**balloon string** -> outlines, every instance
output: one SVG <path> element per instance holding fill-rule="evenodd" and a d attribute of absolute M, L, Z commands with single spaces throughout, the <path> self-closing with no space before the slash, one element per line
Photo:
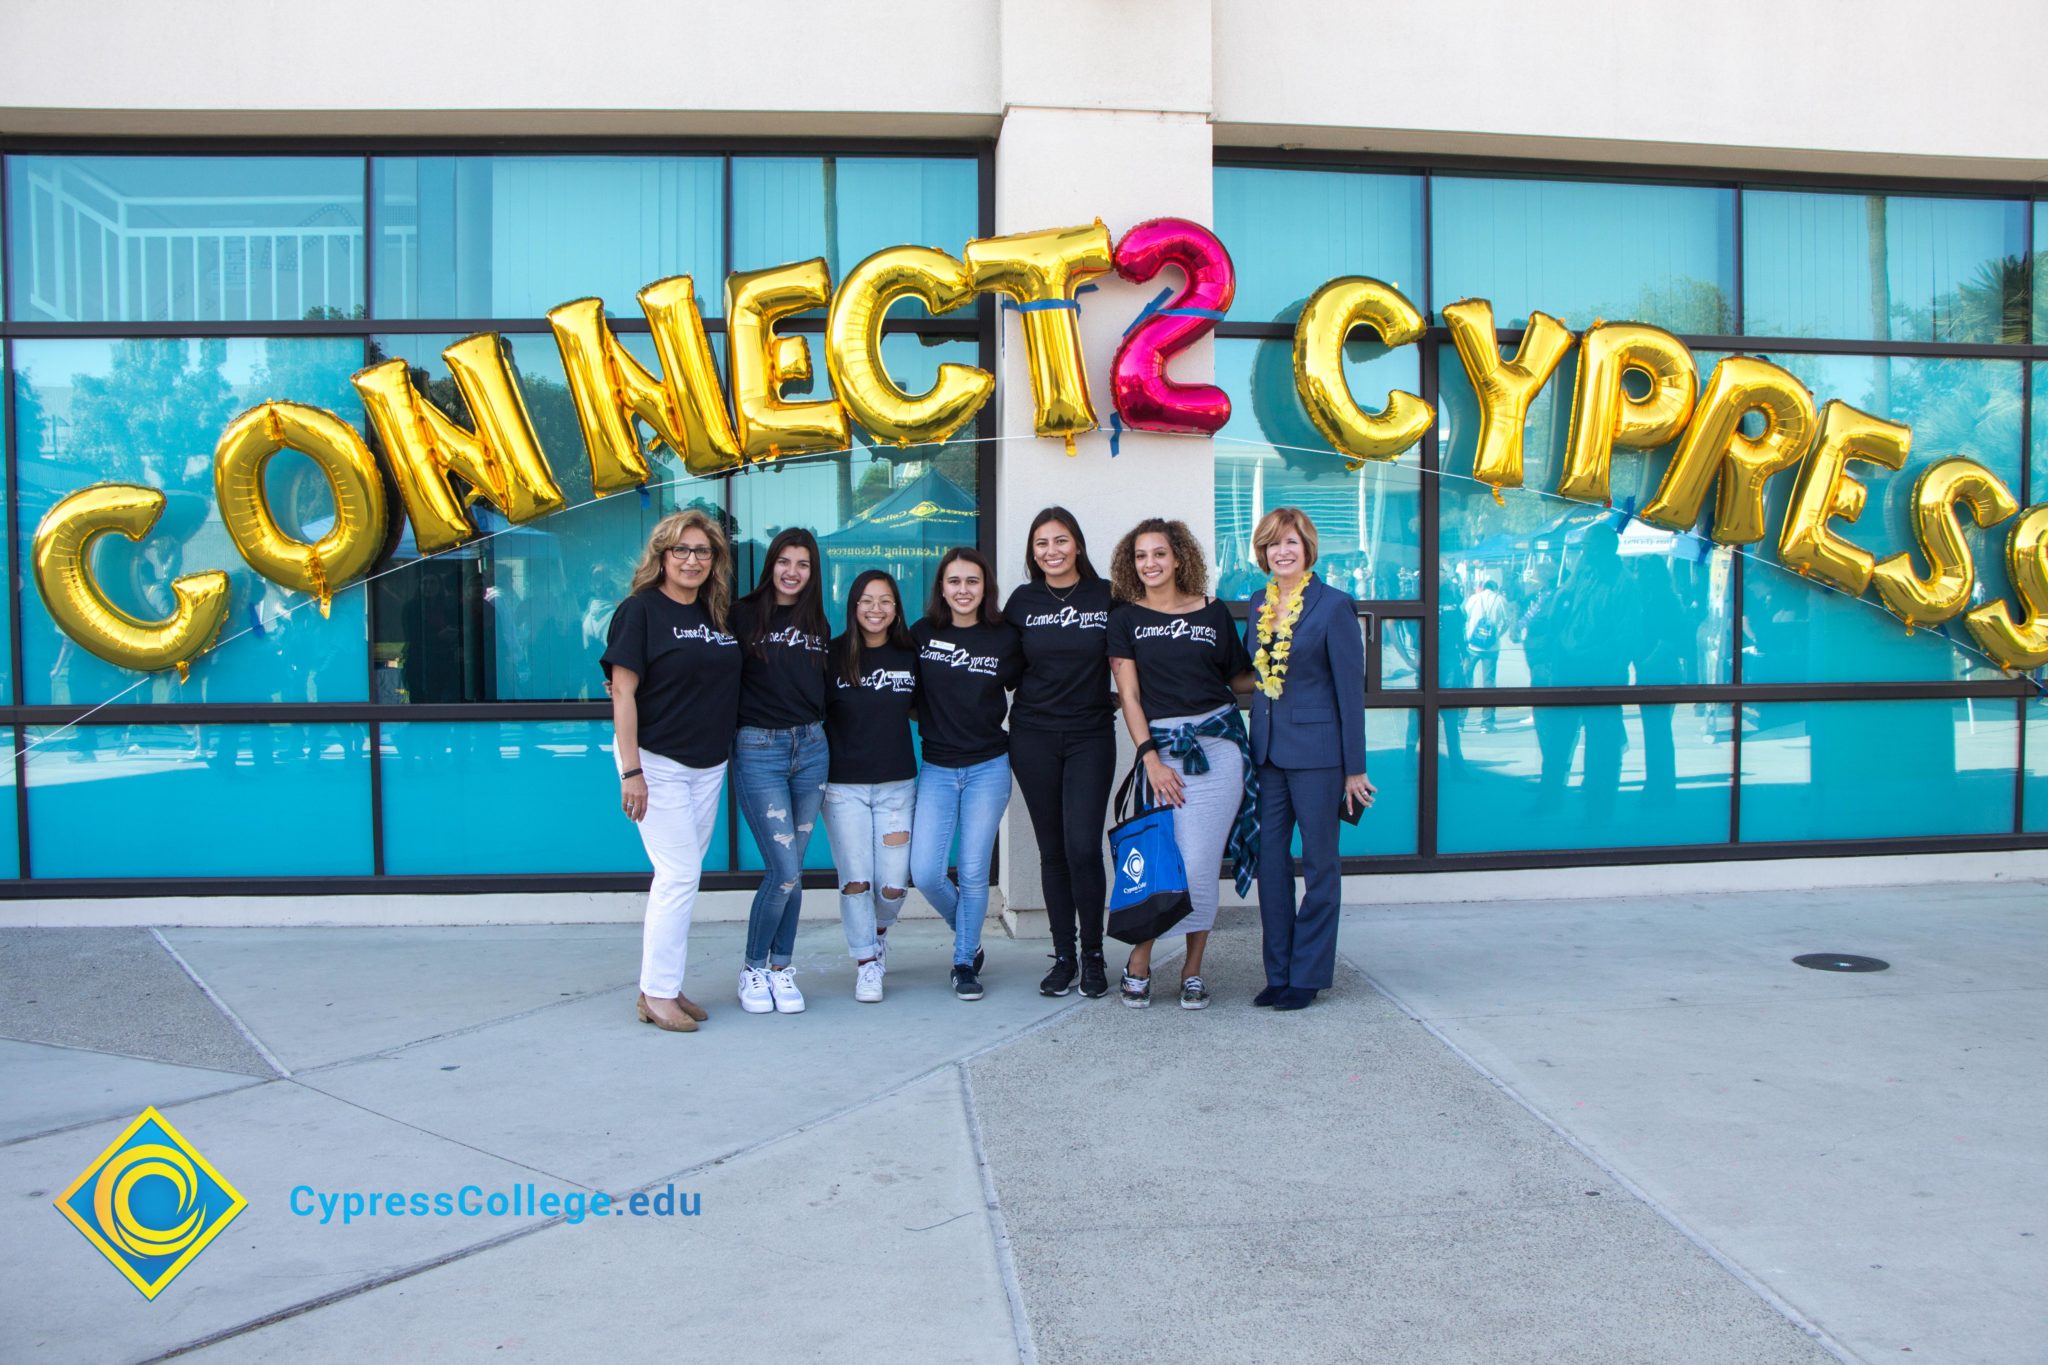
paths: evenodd
<path fill-rule="evenodd" d="M 353 581 L 330 594 L 330 599 L 440 557 L 455 555 L 526 526 L 571 514 L 606 500 L 608 495 L 597 495 L 528 522 L 480 534 L 446 550 L 395 562 L 386 568 Z M 90 720 L 96 713 L 118 703 L 164 671 L 143 674 L 125 688 L 21 747 L 14 755 L 17 760 Z M 1287 451 L 1330 457 L 1336 453 L 1326 448 L 1291 445 L 1239 437 L 1173 432 L 1151 432 L 1147 435 L 1216 442 L 1278 452 Z M 1033 434 L 1020 433 L 915 443 L 899 447 L 907 451 L 929 447 L 970 446 L 1045 439 Z M 1484 487 L 1498 497 L 1500 489 L 1472 476 L 1442 469 L 1430 470 L 1390 461 L 1376 462 L 1443 479 L 1452 479 Z M 694 476 L 683 477 L 635 486 L 644 503 L 652 491 L 712 481 Z M 1805 580 L 1876 611 L 1892 622 L 1898 619 L 1879 604 L 1810 577 Z M 196 660 L 246 636 L 265 634 L 262 624 L 253 624 L 232 635 L 220 638 L 192 657 Z M 1944 625 L 1938 634 L 1954 649 L 1977 655 L 2001 673 L 2006 672 L 1987 652 L 1954 638 Z M 852 443 L 845 447 L 776 462 L 783 465 L 819 462 L 862 448 Z M 1544 489 L 1522 487 L 1513 491 L 1582 508 L 1594 506 Z M 1782 566 L 1737 546 L 1718 547 L 1780 573 L 1791 572 Z M 276 618 L 287 618 L 303 607 L 318 604 L 311 596 L 277 610 Z M 2048 695 L 2048 685 L 2036 672 L 2017 675 L 2034 686 L 2038 694 Z M 759 465 L 710 478 L 729 478 L 758 470 Z M 1699 542 L 1701 538 L 1690 532 L 1670 532 Z M 1711 547 L 1716 543 L 1700 541 Z"/>

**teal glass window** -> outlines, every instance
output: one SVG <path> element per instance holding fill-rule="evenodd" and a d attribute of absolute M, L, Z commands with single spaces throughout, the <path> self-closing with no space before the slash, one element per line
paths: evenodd
<path fill-rule="evenodd" d="M 1384 690 L 1413 690 L 1419 687 L 1421 648 L 1420 621 L 1397 619 L 1381 619 L 1379 686 Z"/>
<path fill-rule="evenodd" d="M 363 162 L 349 157 L 13 156 L 7 157 L 9 318 L 46 323 L 306 320 L 363 317 L 365 277 L 363 245 Z"/>
<path fill-rule="evenodd" d="M 1419 760 L 1420 712 L 1413 709 L 1371 709 L 1366 714 L 1367 772 L 1375 787 L 1374 803 L 1355 826 L 1339 822 L 1339 852 L 1345 856 L 1394 856 L 1415 854 L 1419 847 Z M 1298 834 L 1295 847 L 1299 853 Z"/>
<path fill-rule="evenodd" d="M 1433 307 L 1472 297 L 1489 299 L 1500 328 L 1524 326 L 1532 310 L 1542 310 L 1581 332 L 1597 318 L 1649 322 L 1682 334 L 1727 334 L 1735 331 L 1735 204 L 1733 190 L 1718 187 L 1435 175 L 1431 181 Z"/>
<path fill-rule="evenodd" d="M 1219 166 L 1214 170 L 1214 230 L 1230 252 L 1237 272 L 1237 290 L 1229 315 L 1232 322 L 1294 322 L 1309 296 L 1327 281 L 1344 275 L 1365 275 L 1394 285 L 1420 310 L 1431 308 L 1422 268 L 1422 177 L 1410 173 Z"/>
<path fill-rule="evenodd" d="M 16 570 L 11 558 L 0 565 L 0 700 L 12 705 L 16 700 L 15 685 L 12 669 L 12 639 Z M 10 374 L 0 384 L 0 436 L 8 432 L 12 414 L 14 382 Z M 12 497 L 5 470 L 0 470 L 0 497 L 11 503 Z M 43 436 L 43 420 L 39 414 L 35 421 L 38 449 Z"/>
<path fill-rule="evenodd" d="M 1616 449 L 1611 466 L 1612 508 L 1565 499 L 1553 494 L 1562 465 L 1578 358 L 1574 349 L 1530 405 L 1524 439 L 1525 485 L 1503 490 L 1502 503 L 1472 477 L 1479 419 L 1476 398 L 1453 346 L 1440 351 L 1439 436 L 1439 685 L 1445 687 L 1560 687 L 1723 683 L 1732 670 L 1732 553 L 1698 533 L 1674 533 L 1631 515 L 1654 497 L 1673 446 L 1646 452 Z M 1696 360 L 1708 371 L 1719 357 L 1704 352 Z"/>
<path fill-rule="evenodd" d="M 1748 335 L 1968 343 L 2026 342 L 2029 291 L 2024 201 L 1750 189 L 1743 192 L 1744 329 Z"/>
<path fill-rule="evenodd" d="M 386 722 L 379 728 L 385 867 L 393 875 L 609 872 L 645 872 L 650 868 L 636 828 L 618 812 L 618 769 L 611 723 L 603 720 Z M 723 870 L 728 860 L 722 801 L 721 814 L 704 864 L 707 870 Z M 545 838 L 533 838 L 535 813 L 545 811 Z"/>
<path fill-rule="evenodd" d="M 1291 342 L 1227 338 L 1215 342 L 1216 381 L 1232 398 L 1232 417 L 1227 429 L 1214 440 L 1216 534 L 1212 592 L 1228 601 L 1244 600 L 1266 583 L 1250 544 L 1260 517 L 1277 507 L 1295 505 L 1307 513 L 1318 529 L 1318 574 L 1358 599 L 1415 599 L 1420 591 L 1420 448 L 1405 453 L 1395 462 L 1370 462 L 1351 472 L 1306 414 L 1294 384 Z M 1355 395 L 1368 410 L 1378 410 L 1391 390 L 1420 391 L 1420 364 L 1415 346 L 1395 350 L 1357 340 L 1346 346 L 1346 373 Z"/>
<path fill-rule="evenodd" d="M 902 245 L 928 246 L 960 257 L 966 243 L 978 235 L 978 164 L 972 158 L 828 157 L 734 157 L 733 162 L 733 271 L 747 271 L 823 256 L 835 286 L 851 268 L 877 250 Z M 922 316 L 916 300 L 905 300 L 891 315 Z"/>
<path fill-rule="evenodd" d="M 227 571 L 232 586 L 227 616 L 216 646 L 194 662 L 190 680 L 181 687 L 174 672 L 148 676 L 102 662 L 57 631 L 35 590 L 20 594 L 24 701 L 31 705 L 105 702 L 347 702 L 367 697 L 368 663 L 363 589 L 343 589 L 324 619 L 311 599 L 273 584 L 245 564 L 220 521 L 212 484 L 212 461 L 220 433 L 234 415 L 263 398 L 282 395 L 363 421 L 348 378 L 363 363 L 360 339 L 299 337 L 283 339 L 22 340 L 14 342 L 14 412 L 20 480 L 15 516 L 24 549 L 45 513 L 66 495 L 99 481 L 133 482 L 164 489 L 167 508 L 140 543 L 109 535 L 97 545 L 94 572 L 113 602 L 142 619 L 161 619 L 176 605 L 170 584 L 179 575 L 215 569 Z M 272 459 L 265 479 L 272 506 L 286 530 L 316 540 L 334 517 L 331 487 L 312 460 L 288 450 Z"/>
<path fill-rule="evenodd" d="M 5 771 L 0 771 L 0 877 L 15 878 L 21 876 L 15 764 L 10 762 L 0 766 Z M 22 732 L 10 727 L 2 731 L 10 743 L 20 748 L 21 741 L 17 738 Z"/>
<path fill-rule="evenodd" d="M 1438 742 L 1438 849 L 1444 853 L 1685 845 L 1723 842 L 1728 838 L 1732 755 L 1728 706 L 1706 705 L 1645 705 L 1448 708 L 1441 712 Z"/>
<path fill-rule="evenodd" d="M 90 725 L 28 728 L 26 765 L 31 867 L 38 878 L 336 876 L 372 873 L 368 727 L 358 723 L 321 722 L 309 724 Z M 201 834 L 174 814 L 203 813 Z"/>
<path fill-rule="evenodd" d="M 2007 833 L 2013 830 L 2018 713 L 2013 699 L 1770 702 L 1748 703 L 1742 751 L 1741 834 L 1743 841 L 1828 840 Z"/>
<path fill-rule="evenodd" d="M 2037 696 L 2024 703 L 2026 731 L 2025 738 L 2027 768 L 2024 779 L 2024 829 L 2030 832 L 2048 832 L 2048 698 Z"/>
<path fill-rule="evenodd" d="M 1826 356 L 1777 353 L 1768 357 L 1797 375 L 1823 404 L 1830 398 L 1913 427 L 1912 447 L 1903 471 L 1895 472 L 1858 460 L 1849 469 L 1869 490 L 1866 508 L 1858 522 L 1831 522 L 1832 530 L 1882 559 L 1906 549 L 1919 556 L 1911 525 L 1911 494 L 1919 472 L 1942 458 L 1959 455 L 1978 461 L 2004 481 L 2017 499 L 2020 491 L 2021 367 L 2017 361 Z M 1980 679 L 1999 676 L 1958 620 L 1941 630 L 1908 633 L 1871 592 L 1858 599 L 1787 570 L 1778 561 L 1776 538 L 1793 490 L 1789 476 L 1773 479 L 1766 499 L 1768 535 L 1746 559 L 1743 592 L 1744 681 L 1757 683 Z M 2003 552 L 2010 522 L 1981 531 L 1965 526 L 1977 573 L 1976 604 L 2008 593 Z"/>
<path fill-rule="evenodd" d="M 2044 260 L 2048 260 L 2048 205 L 2036 200 L 2031 207 L 2034 225 L 2032 248 L 2036 274 L 2033 291 L 2032 326 L 2032 339 L 2037 344 L 2048 343 L 2048 282 L 2039 279 L 2039 271 Z"/>
<path fill-rule="evenodd" d="M 377 208 L 376 316 L 387 318 L 538 318 L 558 304 L 595 295 L 615 318 L 642 321 L 636 295 L 645 285 L 673 275 L 693 275 L 704 315 L 716 316 L 723 308 L 723 162 L 717 156 L 375 157 L 372 171 Z"/>
<path fill-rule="evenodd" d="M 2048 501 L 2048 364 L 2036 362 L 2029 366 L 2031 377 L 2030 483 L 2027 491 L 2030 502 Z M 2016 487 L 2013 491 L 2016 498 L 2021 496 L 2021 490 Z"/>

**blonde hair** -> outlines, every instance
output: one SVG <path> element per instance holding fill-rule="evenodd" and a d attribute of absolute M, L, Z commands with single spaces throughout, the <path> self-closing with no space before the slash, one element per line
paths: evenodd
<path fill-rule="evenodd" d="M 1174 580 L 1176 589 L 1184 596 L 1206 597 L 1208 582 L 1206 560 L 1200 545 L 1183 521 L 1152 518 L 1140 522 L 1119 541 L 1111 555 L 1111 587 L 1113 599 L 1136 603 L 1143 600 L 1144 588 L 1135 571 L 1135 549 L 1138 538 L 1146 533 L 1164 536 L 1176 561 Z"/>
<path fill-rule="evenodd" d="M 721 631 L 726 629 L 732 598 L 732 562 L 728 541 L 721 526 L 713 516 L 697 507 L 671 513 L 656 524 L 631 579 L 629 595 L 654 587 L 663 581 L 666 551 L 679 544 L 685 531 L 698 530 L 705 535 L 712 549 L 711 569 L 701 596 L 715 628 Z"/>
<path fill-rule="evenodd" d="M 1312 568 L 1318 558 L 1318 536 L 1313 522 L 1303 510 L 1291 506 L 1282 506 L 1267 512 L 1256 525 L 1251 542 L 1256 562 L 1262 572 L 1271 572 L 1266 551 L 1288 530 L 1296 531 L 1301 540 L 1306 558 L 1304 571 Z"/>

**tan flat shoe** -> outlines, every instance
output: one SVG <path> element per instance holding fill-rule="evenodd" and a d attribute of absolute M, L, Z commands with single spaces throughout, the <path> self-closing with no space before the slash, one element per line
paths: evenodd
<path fill-rule="evenodd" d="M 638 1016 L 642 1022 L 652 1024 L 666 1031 L 681 1032 L 693 1032 L 697 1030 L 697 1020 L 686 1014 L 678 1020 L 672 1021 L 658 1017 L 649 1008 L 648 998 L 643 993 L 638 997 L 637 1008 Z"/>
<path fill-rule="evenodd" d="M 694 1020 L 701 1022 L 708 1019 L 708 1013 L 705 1009 L 686 997 L 679 994 L 676 1000 L 677 1006 L 685 1015 Z"/>

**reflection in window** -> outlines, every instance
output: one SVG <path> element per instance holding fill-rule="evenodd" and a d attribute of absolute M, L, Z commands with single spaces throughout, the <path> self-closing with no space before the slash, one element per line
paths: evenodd
<path fill-rule="evenodd" d="M 1728 706 L 1699 702 L 1685 705 L 1446 709 L 1439 714 L 1438 848 L 1445 853 L 1535 849 L 1656 846 L 1722 842 L 1728 838 L 1731 753 Z"/>
<path fill-rule="evenodd" d="M 2025 233 L 2027 206 L 2021 201 L 1746 189 L 1743 200 L 1744 330 L 1750 335 L 1970 343 L 2026 342 L 2030 271 Z"/>
<path fill-rule="evenodd" d="M 1550 313 L 1580 332 L 1597 318 L 1646 321 L 1683 334 L 1726 334 L 1734 331 L 1734 192 L 1717 187 L 1521 179 L 1491 179 L 1438 175 L 1432 178 L 1433 297 L 1440 304 L 1472 296 L 1491 300 L 1499 327 L 1523 327 L 1532 309 Z"/>
<path fill-rule="evenodd" d="M 1213 593 L 1227 601 L 1245 600 L 1267 581 L 1252 554 L 1251 538 L 1261 516 L 1276 507 L 1294 505 L 1306 511 L 1317 527 L 1319 542 L 1318 574 L 1359 600 L 1415 599 L 1420 593 L 1419 449 L 1406 452 L 1395 462 L 1370 462 L 1351 472 L 1311 421 L 1301 403 L 1292 372 L 1292 342 L 1224 339 L 1215 342 L 1217 383 L 1232 397 L 1232 419 L 1214 443 L 1216 535 Z M 1354 392 L 1369 409 L 1393 389 L 1419 392 L 1419 363 L 1413 346 L 1390 352 L 1381 347 L 1356 341 L 1346 346 L 1347 374 Z"/>
<path fill-rule="evenodd" d="M 29 727 L 26 773 L 32 867 L 38 878 L 369 875 L 372 867 L 367 725 L 326 721 L 312 724 L 84 725 L 66 728 Z M 172 811 L 206 812 L 208 835 L 194 838 L 185 823 L 165 816 Z"/>
<path fill-rule="evenodd" d="M 1943 457 L 1964 456 L 1982 463 L 2019 496 L 2021 377 L 2018 361 L 1824 356 L 1779 353 L 1768 357 L 1798 376 L 1822 402 L 1832 398 L 1913 427 L 1911 450 L 1902 472 L 1856 460 L 1848 468 L 1869 490 L 1866 509 L 1858 522 L 1832 522 L 1834 532 L 1884 558 L 1905 549 L 1918 556 L 1911 515 L 1912 488 L 1920 472 Z M 1776 538 L 1793 490 L 1789 476 L 1773 479 L 1766 499 L 1768 536 L 1745 564 L 1742 626 L 1745 682 L 1961 680 L 1999 675 L 1958 620 L 1939 630 L 1907 634 L 1902 624 L 1879 604 L 1873 592 L 1859 600 L 1778 566 Z M 1980 531 L 1965 517 L 1965 535 L 1977 570 L 1972 606 L 2009 594 L 2003 544 L 2011 522 Z"/>
<path fill-rule="evenodd" d="M 551 307 L 579 298 L 600 297 L 613 317 L 642 321 L 635 296 L 643 286 L 671 275 L 690 274 L 697 280 L 700 306 L 707 317 L 722 311 L 722 163 L 719 157 L 503 157 L 375 158 L 373 170 L 377 203 L 376 316 L 396 318 L 539 318 Z"/>
<path fill-rule="evenodd" d="M 362 161 L 358 158 L 12 156 L 8 158 L 10 318 L 41 322 L 302 320 L 362 317 L 364 300 Z"/>
<path fill-rule="evenodd" d="M 213 497 L 212 466 L 219 435 L 233 415 L 260 399 L 279 394 L 362 421 L 349 376 L 362 365 L 362 344 L 355 338 L 27 340 L 15 342 L 14 414 L 21 486 L 15 515 L 24 546 L 47 511 L 66 495 L 99 481 L 134 482 L 164 490 L 167 508 L 140 543 L 109 535 L 99 541 L 94 559 L 98 581 L 115 604 L 144 620 L 160 620 L 175 610 L 174 578 L 220 568 L 231 578 L 231 596 L 219 644 L 195 662 L 189 682 L 181 687 L 174 673 L 144 675 L 102 662 L 55 629 L 37 592 L 22 593 L 23 697 L 28 704 L 92 704 L 121 695 L 124 702 L 328 702 L 364 700 L 368 675 L 363 591 L 343 590 L 324 619 L 308 598 L 275 585 L 248 568 L 226 532 Z M 331 489 L 316 464 L 288 450 L 273 457 L 266 474 L 267 492 L 284 528 L 309 541 L 326 532 L 334 514 Z"/>
<path fill-rule="evenodd" d="M 1374 803 L 1356 825 L 1341 823 L 1339 827 L 1339 850 L 1345 856 L 1413 855 L 1419 849 L 1419 710 L 1368 709 L 1365 726 L 1368 773 L 1376 788 Z"/>
<path fill-rule="evenodd" d="M 1214 230 L 1230 251 L 1237 271 L 1237 293 L 1229 315 L 1232 322 L 1294 322 L 1308 297 L 1326 281 L 1340 276 L 1362 274 L 1391 283 L 1426 313 L 1432 306 L 1421 268 L 1422 181 L 1419 175 L 1352 171 L 1220 166 L 1214 172 Z"/>
<path fill-rule="evenodd" d="M 1460 687 L 1676 685 L 1727 682 L 1731 674 L 1732 554 L 1699 532 L 1678 534 L 1639 520 L 1632 513 L 1653 498 L 1672 447 L 1649 452 L 1614 451 L 1610 508 L 1554 496 L 1569 422 L 1578 353 L 1570 354 L 1530 406 L 1525 433 L 1524 487 L 1503 491 L 1504 506 L 1471 477 L 1478 432 L 1478 405 L 1454 348 L 1440 352 L 1439 437 L 1439 686 Z M 1704 352 L 1696 360 L 1708 371 L 1718 357 Z"/>
<path fill-rule="evenodd" d="M 2048 832 L 2048 697 L 2037 696 L 2023 703 L 2027 729 L 2025 739 L 2027 767 L 2024 782 L 2024 828 L 2030 832 Z"/>
<path fill-rule="evenodd" d="M 1747 704 L 1742 756 L 1741 835 L 1745 842 L 2004 833 L 2014 828 L 2017 704 L 2009 698 L 1967 700 L 1776 702 Z"/>
<path fill-rule="evenodd" d="M 968 158 L 829 157 L 735 157 L 733 163 L 733 271 L 753 270 L 823 256 L 835 282 L 872 252 L 899 245 L 923 245 L 957 256 L 978 230 L 977 162 Z M 914 299 L 898 305 L 903 316 L 921 315 Z"/>
<path fill-rule="evenodd" d="M 1382 619 L 1380 626 L 1380 670 L 1379 685 L 1384 690 L 1413 690 L 1419 686 L 1421 649 L 1420 623 L 1412 620 Z"/>

